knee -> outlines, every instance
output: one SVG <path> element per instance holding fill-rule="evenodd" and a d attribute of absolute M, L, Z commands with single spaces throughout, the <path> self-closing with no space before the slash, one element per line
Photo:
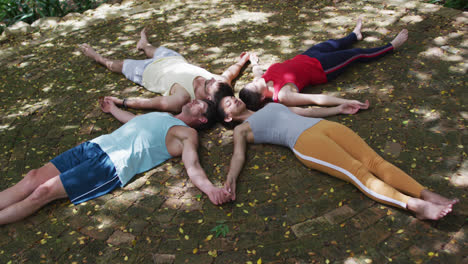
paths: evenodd
<path fill-rule="evenodd" d="M 38 177 L 39 173 L 38 169 L 32 169 L 34 170 L 30 170 L 26 175 L 23 180 L 26 184 L 26 186 L 34 186 L 38 185 L 35 183 L 38 181 Z"/>
<path fill-rule="evenodd" d="M 353 168 L 350 172 L 360 181 L 362 181 L 368 173 L 369 172 L 366 166 L 365 167 L 362 163 L 356 162 L 356 164 L 354 164 Z"/>
<path fill-rule="evenodd" d="M 36 188 L 30 196 L 31 201 L 34 203 L 38 203 L 40 204 L 44 202 L 45 201 L 50 201 L 53 196 L 53 187 L 46 183 L 43 183 Z"/>

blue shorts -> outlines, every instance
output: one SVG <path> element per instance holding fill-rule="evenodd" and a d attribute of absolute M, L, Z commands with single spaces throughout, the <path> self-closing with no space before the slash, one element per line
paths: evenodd
<path fill-rule="evenodd" d="M 141 60 L 135 60 L 127 59 L 123 61 L 123 67 L 122 72 L 126 78 L 142 86 L 142 79 L 143 73 L 146 67 L 155 60 L 160 59 L 165 57 L 176 56 L 183 56 L 178 53 L 170 49 L 161 46 L 156 49 L 153 55 L 153 58 L 149 59 Z"/>
<path fill-rule="evenodd" d="M 113 163 L 107 154 L 102 150 L 98 144 L 90 142 L 85 142 L 59 155 L 50 161 L 60 172 L 60 178 L 65 189 L 72 203 L 77 204 L 90 200 L 108 193 L 121 185 L 120 181 Z"/>

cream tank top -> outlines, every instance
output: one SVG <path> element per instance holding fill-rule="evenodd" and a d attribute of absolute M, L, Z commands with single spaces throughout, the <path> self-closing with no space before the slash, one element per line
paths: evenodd
<path fill-rule="evenodd" d="M 195 94 L 193 84 L 194 79 L 199 76 L 203 77 L 207 79 L 216 78 L 216 75 L 213 74 L 204 69 L 189 63 L 181 56 L 172 56 L 159 59 L 153 62 L 146 67 L 143 73 L 142 83 L 145 88 L 151 91 L 162 94 L 164 96 L 168 95 L 173 85 L 177 83 L 184 87 L 191 97 L 191 99 L 195 99 Z"/>

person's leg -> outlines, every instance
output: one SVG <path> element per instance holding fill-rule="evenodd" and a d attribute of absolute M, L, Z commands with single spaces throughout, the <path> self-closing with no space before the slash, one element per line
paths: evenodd
<path fill-rule="evenodd" d="M 402 208 L 406 208 L 406 203 L 410 197 L 401 193 L 376 177 L 359 161 L 354 158 L 350 155 L 330 138 L 324 134 L 320 127 L 324 121 L 322 121 L 302 133 L 296 142 L 293 151 L 299 160 L 309 167 L 326 173 L 351 183 L 361 190 L 365 194 L 371 198 L 379 202 Z"/>
<path fill-rule="evenodd" d="M 114 60 L 104 57 L 98 53 L 89 45 L 85 43 L 79 46 L 81 51 L 87 56 L 99 63 L 103 65 L 108 69 L 114 72 L 121 73 L 122 73 L 123 65 L 124 61 L 122 60 Z"/>
<path fill-rule="evenodd" d="M 379 202 L 409 210 L 415 213 L 418 218 L 423 219 L 431 219 L 435 220 L 441 218 L 451 211 L 452 205 L 441 205 L 408 196 L 400 192 L 388 184 L 379 179 L 372 174 L 363 163 L 356 159 L 332 139 L 324 133 L 327 126 L 327 122 L 322 121 L 307 130 L 299 137 L 293 150 L 297 157 L 308 167 L 322 171 L 331 175 L 349 182 L 353 184 L 369 197 Z M 348 142 L 354 139 L 343 136 Z"/>
<path fill-rule="evenodd" d="M 317 128 L 318 129 L 342 148 L 351 156 L 363 164 L 371 173 L 391 186 L 413 197 L 417 197 L 419 198 L 424 187 L 407 174 L 397 167 L 385 160 L 380 156 L 358 135 L 353 131 L 347 127 L 338 123 L 324 120 Z"/>
<path fill-rule="evenodd" d="M 375 48 L 366 49 L 362 49 L 358 48 L 354 49 L 341 50 L 332 52 L 315 54 L 315 58 L 320 62 L 325 73 L 329 81 L 335 78 L 343 72 L 347 67 L 351 65 L 355 62 L 368 62 L 376 60 L 384 56 L 395 49 L 401 46 L 407 39 L 408 35 L 406 30 L 402 30 L 392 42 L 384 46 Z"/>
<path fill-rule="evenodd" d="M 428 190 L 407 174 L 397 167 L 385 160 L 369 147 L 365 141 L 350 129 L 338 123 L 326 121 L 327 125 L 322 132 L 332 139 L 354 158 L 358 160 L 376 176 L 391 186 L 405 193 L 423 200 L 442 205 L 452 205 L 458 202 L 458 199 L 449 199 Z"/>
<path fill-rule="evenodd" d="M 339 39 L 331 39 L 320 43 L 313 46 L 304 52 L 303 51 L 302 55 L 306 55 L 310 57 L 315 57 L 317 53 L 323 53 L 336 51 L 346 49 L 348 48 L 357 41 L 362 40 L 361 28 L 362 26 L 362 20 L 359 18 L 355 28 L 352 33 L 343 38 Z"/>
<path fill-rule="evenodd" d="M 28 196 L 40 185 L 44 183 L 56 175 L 60 174 L 59 170 L 50 162 L 40 168 L 32 170 L 28 172 L 26 176 L 19 182 L 13 186 L 7 189 L 0 192 L 0 211 L 7 207 L 22 200 Z"/>
<path fill-rule="evenodd" d="M 146 33 L 146 28 L 144 28 L 140 33 L 141 38 L 140 39 L 137 44 L 137 49 L 140 50 L 144 51 L 145 55 L 149 58 L 153 58 L 154 54 L 154 53 L 157 48 L 155 47 L 151 44 L 148 41 Z"/>
<path fill-rule="evenodd" d="M 2 225 L 18 221 L 32 214 L 48 203 L 54 200 L 67 197 L 67 193 L 66 193 L 61 181 L 59 175 L 56 176 L 39 185 L 31 194 L 24 199 L 7 207 L 0 211 L 0 225 Z"/>

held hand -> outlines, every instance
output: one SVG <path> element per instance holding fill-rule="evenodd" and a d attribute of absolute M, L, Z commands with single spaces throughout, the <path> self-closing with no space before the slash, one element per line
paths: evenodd
<path fill-rule="evenodd" d="M 228 180 L 224 185 L 224 189 L 231 195 L 231 200 L 234 201 L 235 201 L 236 197 L 236 183 Z"/>
<path fill-rule="evenodd" d="M 249 54 L 251 53 L 247 52 L 245 52 L 245 51 L 241 53 L 239 57 L 240 60 L 248 58 L 247 59 L 249 58 Z"/>
<path fill-rule="evenodd" d="M 231 199 L 231 194 L 228 192 L 223 188 L 218 188 L 213 186 L 213 188 L 206 193 L 208 196 L 211 202 L 216 205 L 220 205 L 224 203 L 229 202 Z"/>
<path fill-rule="evenodd" d="M 250 53 L 249 59 L 252 65 L 258 65 L 259 59 L 256 53 Z"/>
<path fill-rule="evenodd" d="M 104 99 L 108 99 L 114 102 L 115 105 L 121 105 L 123 104 L 123 100 L 116 97 L 109 96 L 105 96 L 107 97 L 104 97 Z"/>
<path fill-rule="evenodd" d="M 339 113 L 344 114 L 354 114 L 358 112 L 360 108 L 359 104 L 353 103 L 345 103 L 338 106 L 339 112 Z"/>
<path fill-rule="evenodd" d="M 116 107 L 115 103 L 110 99 L 106 97 L 100 97 L 99 99 L 99 103 L 102 111 L 105 113 L 109 113 L 113 110 L 112 109 Z"/>
<path fill-rule="evenodd" d="M 363 103 L 357 100 L 348 100 L 347 104 L 348 103 L 355 104 L 359 106 L 359 108 L 364 110 L 369 108 L 370 103 L 369 102 L 367 99 L 364 103 Z"/>

